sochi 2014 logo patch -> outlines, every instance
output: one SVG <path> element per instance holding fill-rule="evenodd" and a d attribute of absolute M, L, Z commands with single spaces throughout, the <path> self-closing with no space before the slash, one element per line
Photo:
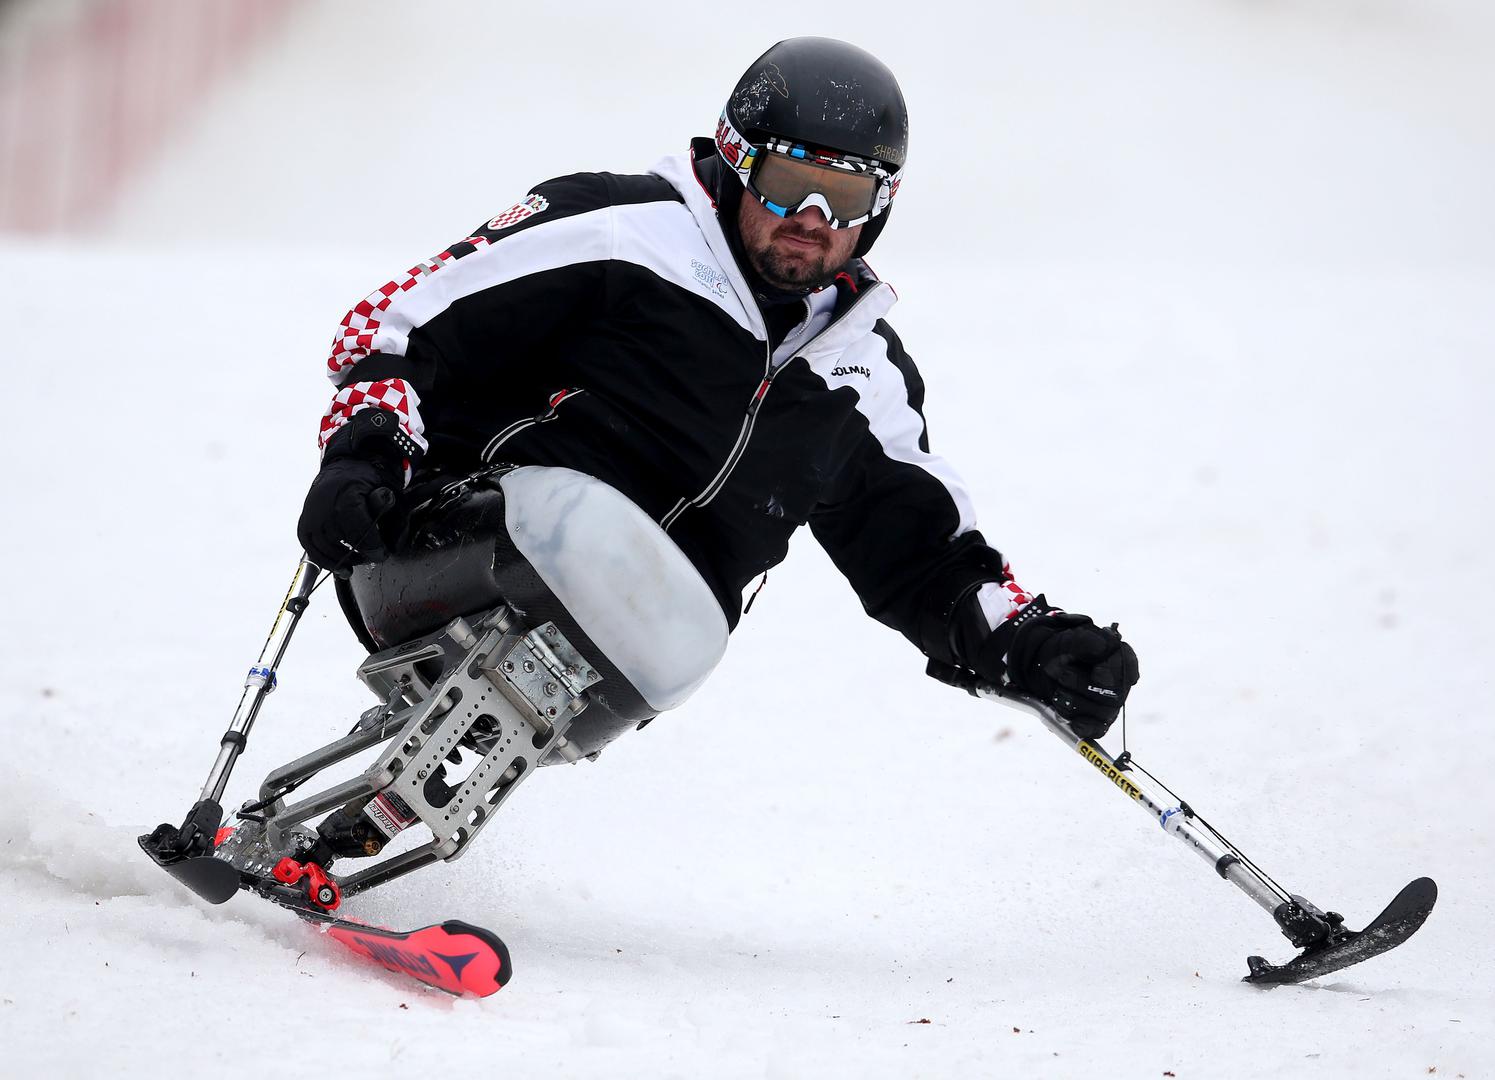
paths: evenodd
<path fill-rule="evenodd" d="M 548 208 L 548 201 L 543 195 L 531 194 L 520 202 L 489 221 L 487 227 L 491 230 L 499 230 L 512 226 L 529 217 L 542 212 Z"/>
<path fill-rule="evenodd" d="M 719 299 L 724 299 L 728 296 L 729 285 L 728 278 L 718 268 L 703 263 L 695 259 L 691 259 L 691 265 L 694 277 L 701 284 L 713 295 Z"/>

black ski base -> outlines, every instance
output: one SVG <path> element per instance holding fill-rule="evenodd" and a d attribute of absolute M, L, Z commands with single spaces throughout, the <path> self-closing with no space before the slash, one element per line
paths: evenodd
<path fill-rule="evenodd" d="M 241 884 L 239 871 L 212 855 L 223 813 L 217 803 L 206 800 L 195 805 L 181 828 L 163 823 L 152 832 L 138 837 L 139 846 L 161 868 L 200 897 L 214 904 L 222 904 L 235 895 Z"/>
<path fill-rule="evenodd" d="M 1432 879 L 1424 877 L 1413 881 L 1403 888 L 1384 910 L 1361 931 L 1339 931 L 1332 939 L 1307 949 L 1293 960 L 1281 965 L 1274 965 L 1259 956 L 1248 956 L 1249 973 L 1242 981 L 1264 986 L 1298 983 L 1346 968 L 1399 946 L 1414 934 L 1425 922 L 1437 899 L 1437 886 Z"/>
<path fill-rule="evenodd" d="M 238 870 L 226 862 L 211 856 L 200 856 L 167 863 L 158 863 L 165 871 L 200 897 L 212 904 L 227 903 L 241 888 L 241 876 Z"/>

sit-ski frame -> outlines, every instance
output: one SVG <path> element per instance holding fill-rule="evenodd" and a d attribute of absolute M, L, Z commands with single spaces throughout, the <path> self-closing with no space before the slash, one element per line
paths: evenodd
<path fill-rule="evenodd" d="M 275 689 L 276 672 L 321 571 L 314 563 L 303 560 L 243 695 L 199 800 L 180 829 L 164 825 L 140 844 L 162 866 L 207 899 L 222 903 L 247 879 L 269 880 L 283 856 L 304 854 L 315 838 L 298 825 L 343 806 L 358 814 L 378 799 L 372 818 L 388 836 L 418 822 L 429 829 L 432 839 L 343 876 L 325 874 L 343 896 L 356 894 L 435 861 L 458 859 L 514 788 L 548 756 L 575 762 L 582 754 L 565 737 L 571 721 L 587 704 L 586 690 L 603 678 L 550 621 L 531 629 L 505 604 L 470 619 L 457 618 L 435 633 L 370 656 L 358 669 L 359 678 L 383 701 L 344 736 L 269 773 L 256 799 L 239 810 L 240 826 L 220 844 L 220 799 L 265 697 Z M 324 769 L 384 743 L 389 744 L 360 775 L 289 803 L 287 797 Z M 450 756 L 475 749 L 483 754 L 475 764 L 455 766 L 462 775 L 431 782 Z"/>

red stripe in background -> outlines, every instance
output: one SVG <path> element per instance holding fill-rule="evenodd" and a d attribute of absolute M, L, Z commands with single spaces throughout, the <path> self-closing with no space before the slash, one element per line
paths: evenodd
<path fill-rule="evenodd" d="M 196 0 L 188 5 L 166 0 L 97 0 L 89 5 L 69 5 L 66 17 L 51 16 L 44 25 L 15 30 L 9 71 L 0 73 L 0 230 L 43 233 L 79 230 L 103 217 L 135 170 L 160 150 L 171 133 L 197 114 L 213 87 L 264 40 L 267 31 L 285 20 L 293 8 L 289 0 Z"/>

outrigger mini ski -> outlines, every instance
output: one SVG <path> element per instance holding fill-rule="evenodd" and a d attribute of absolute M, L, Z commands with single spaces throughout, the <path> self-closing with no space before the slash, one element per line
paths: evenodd
<path fill-rule="evenodd" d="M 1106 779 L 1146 811 L 1164 829 L 1210 863 L 1221 878 L 1234 885 L 1272 915 L 1282 933 L 1301 954 L 1277 966 L 1256 955 L 1248 957 L 1249 972 L 1243 981 L 1262 986 L 1296 983 L 1337 971 L 1395 948 L 1413 935 L 1425 922 L 1437 899 L 1437 886 L 1429 877 L 1418 878 L 1406 885 L 1377 917 L 1358 932 L 1345 928 L 1342 914 L 1323 911 L 1300 895 L 1288 893 L 1187 804 L 1133 760 L 1127 751 L 1114 758 L 1093 742 L 1080 737 L 1052 707 L 1017 692 L 982 681 L 971 673 L 931 660 L 928 674 L 980 698 L 1012 706 L 1037 716 L 1047 729 L 1076 751 Z"/>

